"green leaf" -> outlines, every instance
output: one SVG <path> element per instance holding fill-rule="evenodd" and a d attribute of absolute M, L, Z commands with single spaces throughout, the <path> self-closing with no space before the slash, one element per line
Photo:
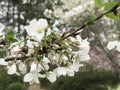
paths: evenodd
<path fill-rule="evenodd" d="M 8 40 L 12 42 L 17 42 L 18 40 L 14 37 L 14 33 L 12 29 L 7 29 L 9 30 L 6 30 L 5 38 L 8 42 Z"/>
<path fill-rule="evenodd" d="M 96 7 L 101 8 L 104 2 L 104 0 L 94 0 L 94 2 L 96 6 Z"/>
<path fill-rule="evenodd" d="M 6 29 L 6 37 L 8 35 L 13 36 L 14 34 L 13 30 L 12 29 L 8 29 L 7 31 Z"/>
<path fill-rule="evenodd" d="M 105 10 L 109 10 L 113 8 L 117 3 L 115 2 L 110 2 L 106 4 L 104 8 Z"/>
<path fill-rule="evenodd" d="M 94 23 L 95 17 L 93 16 L 91 16 L 87 24 L 89 25 L 93 25 Z"/>
<path fill-rule="evenodd" d="M 117 22 L 119 19 L 119 17 L 113 14 L 115 13 L 112 12 L 107 14 L 106 15 L 106 16 L 112 19 Z"/>

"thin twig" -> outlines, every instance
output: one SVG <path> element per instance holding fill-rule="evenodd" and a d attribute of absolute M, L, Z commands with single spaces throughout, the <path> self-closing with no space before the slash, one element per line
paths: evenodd
<path fill-rule="evenodd" d="M 60 39 L 63 40 L 71 36 L 75 36 L 81 33 L 77 31 L 79 31 L 89 25 L 89 22 L 88 22 L 86 23 L 85 23 L 78 29 L 74 31 L 66 36 L 65 36 L 62 38 Z M 111 12 L 114 12 L 120 5 L 115 5 L 113 8 L 107 11 L 99 16 L 95 18 L 93 22 L 94 22 L 100 19 L 105 15 Z"/>
<path fill-rule="evenodd" d="M 9 57 L 5 58 L 5 61 L 11 61 L 15 59 L 16 57 L 16 60 L 22 60 L 28 58 L 28 56 L 22 56 L 14 57 L 16 56 L 12 57 Z"/>

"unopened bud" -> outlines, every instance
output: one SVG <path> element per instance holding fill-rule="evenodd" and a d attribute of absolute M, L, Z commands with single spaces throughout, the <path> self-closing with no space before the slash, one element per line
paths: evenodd
<path fill-rule="evenodd" d="M 64 55 L 63 54 L 61 58 L 66 61 L 68 60 L 68 57 Z"/>
<path fill-rule="evenodd" d="M 16 46 L 12 48 L 11 53 L 17 55 L 15 54 L 19 54 L 22 50 L 20 47 Z"/>

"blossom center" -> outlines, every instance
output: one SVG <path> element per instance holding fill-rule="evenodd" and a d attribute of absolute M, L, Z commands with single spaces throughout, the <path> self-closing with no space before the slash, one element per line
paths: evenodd
<path fill-rule="evenodd" d="M 40 27 L 38 27 L 36 31 L 39 33 L 43 32 L 42 31 Z"/>

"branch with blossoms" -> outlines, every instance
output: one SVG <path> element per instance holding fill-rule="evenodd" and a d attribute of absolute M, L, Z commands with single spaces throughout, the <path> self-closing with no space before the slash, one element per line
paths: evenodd
<path fill-rule="evenodd" d="M 59 43 L 59 42 L 64 40 L 65 39 L 70 37 L 73 36 L 79 35 L 81 33 L 80 29 L 81 30 L 87 26 L 89 25 L 89 20 L 88 22 L 84 24 L 78 29 L 73 31 L 74 32 L 69 33 L 69 31 L 63 33 L 60 40 L 59 39 L 57 43 Z M 120 5 L 116 4 L 118 5 L 115 5 L 114 7 L 107 11 L 102 14 L 94 19 L 92 22 L 94 22 L 100 19 L 107 14 L 111 12 L 115 12 Z M 7 58 L 4 60 L 8 61 L 13 60 L 15 57 L 12 57 L 12 59 L 11 58 Z M 19 57 L 15 58 L 19 60 L 21 58 L 26 58 L 26 56 L 21 56 L 23 57 Z M 45 53 L 45 50 L 47 50 L 48 47 L 45 49 L 44 50 Z M 39 52 L 43 52 L 42 50 Z M 57 40 L 56 39 L 56 41 L 57 41 Z"/>
<path fill-rule="evenodd" d="M 83 66 L 80 62 L 83 61 L 89 60 L 90 58 L 89 53 L 88 55 L 90 48 L 89 43 L 87 40 L 87 39 L 82 40 L 82 38 L 78 35 L 75 37 L 70 37 L 64 40 L 60 41 L 59 41 L 61 37 L 61 34 L 53 31 L 49 27 L 48 23 L 46 19 L 41 18 L 41 19 L 38 20 L 34 19 L 30 21 L 29 25 L 25 26 L 24 27 L 28 35 L 28 37 L 24 40 L 20 40 L 13 42 L 15 43 L 10 43 L 10 46 L 7 48 L 9 49 L 7 53 L 6 51 L 6 56 L 0 59 L 0 65 L 8 66 L 7 67 L 7 73 L 11 75 L 15 74 L 18 75 L 24 74 L 24 82 L 28 82 L 31 84 L 35 83 L 39 83 L 39 79 L 37 78 L 46 78 L 51 82 L 55 82 L 57 78 L 61 76 L 62 75 L 74 76 L 75 72 L 78 72 L 80 67 Z M 30 70 L 29 71 L 29 72 L 26 71 Z"/>
<path fill-rule="evenodd" d="M 90 59 L 89 52 L 90 48 L 89 43 L 87 40 L 88 39 L 83 39 L 78 35 L 81 31 L 81 29 L 82 29 L 88 25 L 89 25 L 89 21 L 82 26 L 78 29 L 70 33 L 69 31 L 65 32 L 62 34 L 54 31 L 50 28 L 48 23 L 46 19 L 40 18 L 42 19 L 36 20 L 38 19 L 34 19 L 29 22 L 29 25 L 25 26 L 24 27 L 28 35 L 26 39 L 20 40 L 15 38 L 9 37 L 15 42 L 10 43 L 10 46 L 8 46 L 8 51 L 6 51 L 6 56 L 0 59 L 0 65 L 2 65 L 6 66 L 7 70 L 7 73 L 11 75 L 15 74 L 17 75 L 21 75 L 21 74 L 25 75 L 23 81 L 25 82 L 29 82 L 30 84 L 37 83 L 37 84 L 40 83 L 39 78 L 47 78 L 51 83 L 55 82 L 58 77 L 67 75 L 70 76 L 74 76 L 75 72 L 78 72 L 80 67 L 84 65 L 80 63 L 83 61 L 86 61 Z M 97 21 L 105 15 L 111 12 L 113 12 L 120 6 L 118 5 L 117 5 L 113 7 L 113 8 L 106 12 L 102 14 L 98 17 L 93 20 L 93 22 Z M 4 45 L 1 47 L 4 48 Z"/>

